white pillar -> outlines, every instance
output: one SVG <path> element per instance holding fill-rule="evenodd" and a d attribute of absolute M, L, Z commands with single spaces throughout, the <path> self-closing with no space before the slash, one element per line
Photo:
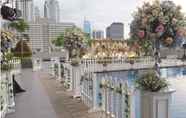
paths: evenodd
<path fill-rule="evenodd" d="M 72 66 L 72 70 L 73 78 L 72 77 L 73 81 L 73 87 L 74 97 L 79 97 L 80 95 L 80 85 L 81 73 L 81 69 L 80 71 L 81 67 L 79 66 Z"/>
<path fill-rule="evenodd" d="M 141 95 L 141 117 L 144 118 L 171 118 L 170 114 L 170 110 L 171 98 L 173 92 L 175 92 L 175 90 L 166 90 L 168 91 L 158 92 L 153 92 L 155 93 L 149 92 L 142 92 Z"/>
<path fill-rule="evenodd" d="M 14 110 L 15 104 L 13 92 L 13 83 L 12 72 L 7 72 L 7 76 L 6 74 L 7 78 L 7 82 L 8 86 L 7 84 L 8 90 L 8 108 L 7 112 L 10 113 L 11 113 L 15 112 L 15 108 Z"/>
<path fill-rule="evenodd" d="M 93 74 L 93 97 L 92 95 L 93 99 L 92 103 L 93 101 L 93 107 L 88 111 L 90 112 L 94 112 L 99 110 L 97 103 L 97 80 L 98 82 L 96 75 L 97 74 Z"/>
<path fill-rule="evenodd" d="M 58 75 L 57 80 L 61 81 L 61 67 L 60 58 L 57 58 L 58 70 Z"/>

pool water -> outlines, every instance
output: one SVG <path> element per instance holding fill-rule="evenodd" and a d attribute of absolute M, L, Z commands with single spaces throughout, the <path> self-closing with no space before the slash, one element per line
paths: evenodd
<path fill-rule="evenodd" d="M 186 118 L 186 67 L 184 68 L 177 68 L 161 69 L 161 77 L 166 78 L 167 78 L 168 81 L 170 85 L 170 88 L 174 89 L 177 91 L 172 95 L 172 99 L 171 110 L 171 118 Z M 135 72 L 131 72 L 129 75 L 129 81 L 132 83 L 130 80 L 138 79 L 137 78 Z M 135 104 L 138 104 L 135 111 L 139 111 L 140 107 L 139 102 L 140 101 L 138 97 L 137 99 L 136 97 Z M 136 118 L 140 118 L 140 113 L 138 112 L 136 112 Z"/>
<path fill-rule="evenodd" d="M 165 78 L 169 81 L 170 85 L 170 88 L 174 89 L 177 91 L 173 94 L 172 98 L 171 111 L 171 118 L 186 118 L 186 67 L 182 68 L 164 68 L 160 70 L 161 72 L 161 77 Z M 138 79 L 141 73 L 143 73 L 144 70 L 135 71 L 131 70 L 132 71 L 109 72 L 108 75 L 112 76 L 112 78 L 117 79 L 118 83 L 120 81 L 127 80 L 129 84 L 129 85 L 133 86 L 134 82 L 134 80 Z M 134 115 L 133 118 L 141 118 L 140 115 L 140 96 L 138 91 L 135 96 L 133 100 L 132 105 L 134 105 L 134 112 L 133 110 Z M 106 76 L 102 73 L 97 77 L 100 78 L 104 76 Z M 117 104 L 117 101 L 113 101 L 116 102 Z"/>

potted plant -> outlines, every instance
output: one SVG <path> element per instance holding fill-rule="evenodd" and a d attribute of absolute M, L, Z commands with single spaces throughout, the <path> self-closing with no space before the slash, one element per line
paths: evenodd
<path fill-rule="evenodd" d="M 173 90 L 169 90 L 168 87 L 169 84 L 168 83 L 164 78 L 159 78 L 156 73 L 157 72 L 151 71 L 147 73 L 146 73 L 139 78 L 141 79 L 136 80 L 136 88 L 140 90 L 141 92 L 141 117 L 144 118 L 156 118 L 160 116 L 165 118 L 169 118 L 170 116 L 170 112 L 169 108 L 171 101 L 171 96 L 174 91 Z"/>

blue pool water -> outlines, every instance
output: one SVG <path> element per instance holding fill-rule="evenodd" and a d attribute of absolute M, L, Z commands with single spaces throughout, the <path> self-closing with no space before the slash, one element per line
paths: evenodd
<path fill-rule="evenodd" d="M 186 118 L 186 67 L 184 68 L 173 68 L 165 69 L 161 69 L 161 75 L 163 78 L 167 78 L 170 84 L 170 86 L 171 88 L 176 90 L 172 97 L 171 112 L 171 118 Z M 129 72 L 129 81 L 136 79 L 137 79 L 136 73 L 134 72 Z M 140 118 L 140 112 L 136 112 L 136 117 L 139 118 Z M 137 98 L 135 102 L 139 105 L 139 99 Z M 139 111 L 140 106 L 138 105 L 136 111 Z"/>
<path fill-rule="evenodd" d="M 172 97 L 171 112 L 171 118 L 186 118 L 186 67 L 182 68 L 168 68 L 161 69 L 161 75 L 163 78 L 167 78 L 170 84 L 170 87 L 176 90 Z M 119 72 L 110 72 L 106 74 L 113 76 L 111 77 L 113 78 L 117 78 L 117 81 L 126 80 L 128 81 L 130 85 L 133 85 L 135 79 L 139 78 L 141 71 L 144 71 L 142 70 L 139 71 L 131 71 L 125 72 L 127 71 Z M 133 103 L 135 106 L 135 117 L 133 118 L 141 118 L 140 115 L 140 103 L 139 94 L 136 94 L 135 101 L 134 99 Z M 103 74 L 98 75 L 101 77 L 105 75 Z"/>

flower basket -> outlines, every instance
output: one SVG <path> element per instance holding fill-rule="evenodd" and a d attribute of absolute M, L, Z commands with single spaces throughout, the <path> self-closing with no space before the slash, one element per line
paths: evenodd
<path fill-rule="evenodd" d="M 168 83 L 165 79 L 161 78 L 158 78 L 155 72 L 149 72 L 143 75 L 142 76 L 140 79 L 136 80 L 136 85 L 137 85 L 136 87 L 141 90 L 143 91 L 156 92 L 157 92 L 168 87 Z"/>

